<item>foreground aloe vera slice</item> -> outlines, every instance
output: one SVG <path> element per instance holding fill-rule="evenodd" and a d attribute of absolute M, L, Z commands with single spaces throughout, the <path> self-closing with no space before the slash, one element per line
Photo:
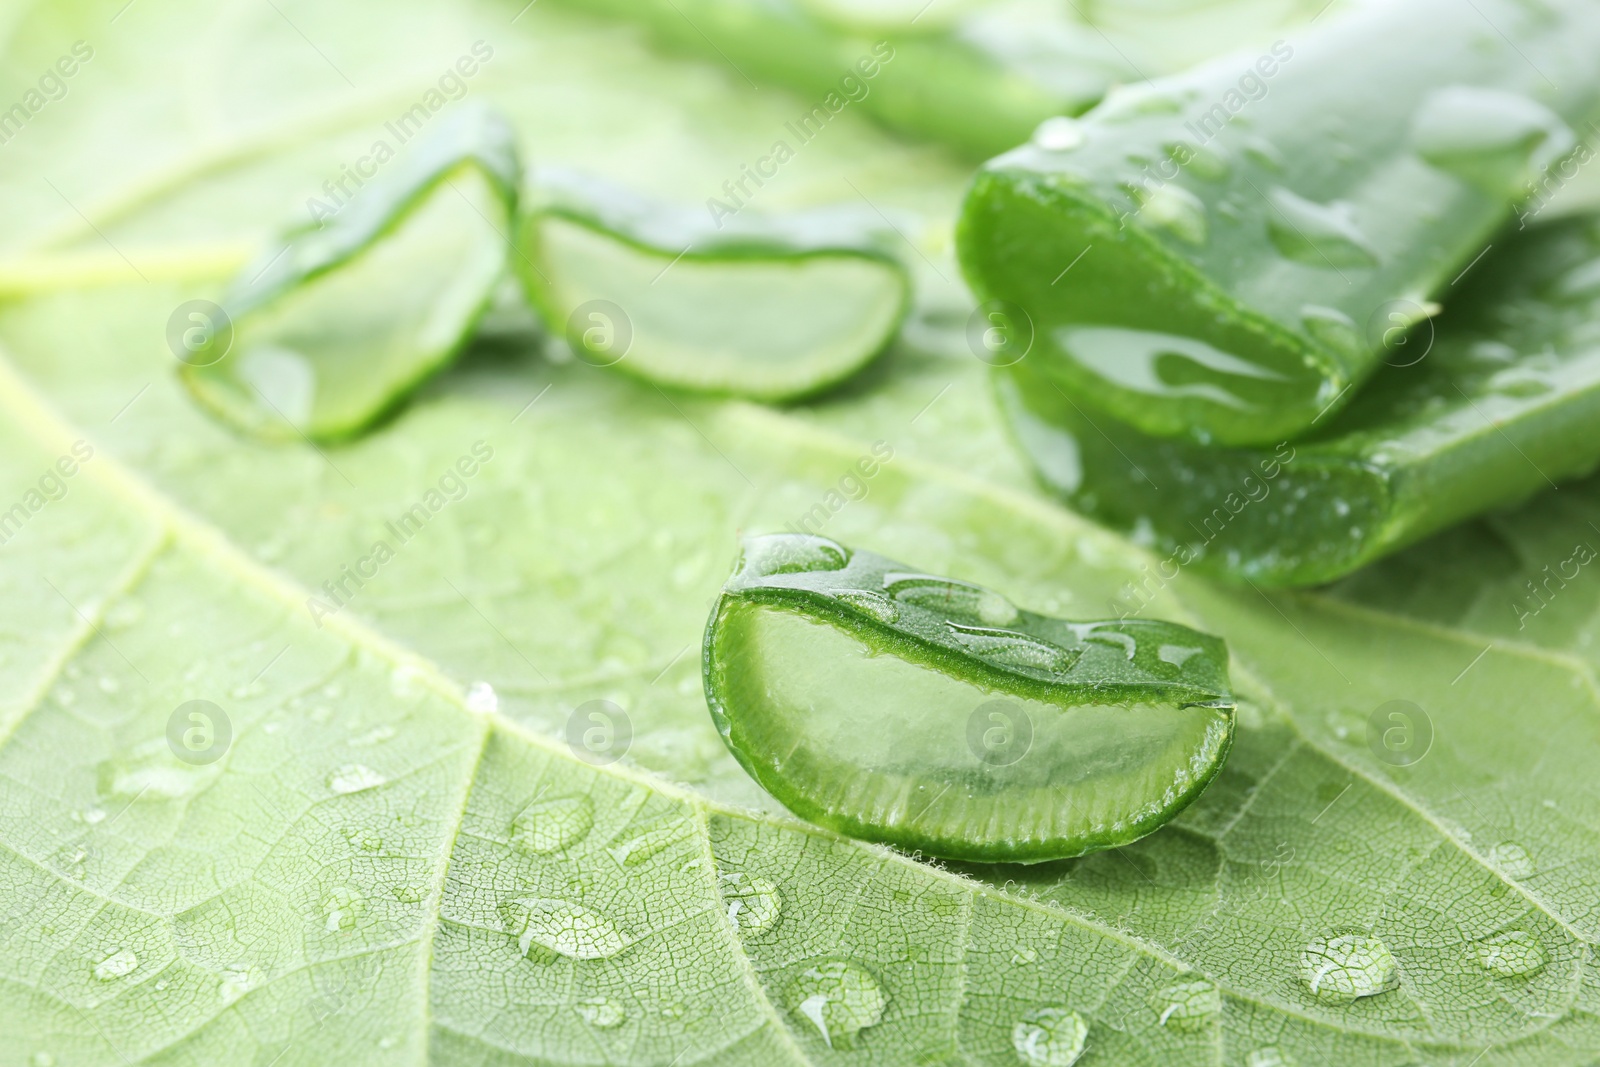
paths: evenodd
<path fill-rule="evenodd" d="M 980 298 L 1018 305 L 1032 322 L 1035 357 L 1074 397 L 1149 434 L 1227 445 L 1267 445 L 1303 432 L 1375 370 L 1386 334 L 1429 315 L 1430 303 L 1479 255 L 1548 166 L 1575 148 L 1575 134 L 1600 116 L 1600 6 L 1585 0 L 1480 0 L 1468 8 L 1453 0 L 1407 0 L 1371 5 L 1257 54 L 1214 61 L 1194 72 L 1113 94 L 1079 123 L 1047 123 L 1033 142 L 987 164 L 968 193 L 958 236 L 963 269 Z"/>
<path fill-rule="evenodd" d="M 1000 594 L 960 581 L 918 573 L 894 561 L 814 536 L 783 534 L 750 539 L 710 618 L 704 648 L 706 692 L 714 721 L 733 754 L 771 794 L 800 816 L 852 836 L 959 860 L 1032 862 L 1072 856 L 1129 842 L 1152 832 L 1195 799 L 1217 773 L 1232 742 L 1233 710 L 1223 641 L 1172 623 L 1146 620 L 1074 623 L 1019 610 Z"/>
<path fill-rule="evenodd" d="M 1090 416 L 1029 359 L 1010 368 L 998 381 L 1002 410 L 1042 478 L 1078 510 L 1151 541 L 1164 555 L 1148 584 L 1158 586 L 1188 564 L 1273 585 L 1310 584 L 1334 579 L 1419 538 L 1486 509 L 1513 504 L 1562 480 L 1587 474 L 1600 459 L 1600 220 L 1582 217 L 1540 227 L 1484 260 L 1435 327 L 1412 334 L 1392 358 L 1408 365 L 1384 367 L 1353 403 L 1307 439 L 1261 449 L 1208 449 L 1146 435 L 1102 415 Z"/>
<path fill-rule="evenodd" d="M 486 308 L 508 258 L 520 170 L 511 129 L 495 111 L 468 103 L 450 116 L 356 192 L 330 220 L 293 231 L 242 272 L 222 304 L 233 325 L 185 361 L 181 377 L 201 403 L 241 430 L 269 439 L 339 440 L 359 433 L 378 420 L 456 353 Z"/>
<path fill-rule="evenodd" d="M 579 357 L 673 387 L 773 401 L 793 399 L 823 390 L 856 373 L 892 341 L 909 306 L 910 276 L 858 213 L 825 212 L 757 220 L 741 215 L 713 222 L 704 211 L 673 209 L 647 201 L 588 176 L 550 169 L 537 175 L 538 201 L 524 214 L 518 267 L 529 295 L 553 330 L 564 332 Z"/>

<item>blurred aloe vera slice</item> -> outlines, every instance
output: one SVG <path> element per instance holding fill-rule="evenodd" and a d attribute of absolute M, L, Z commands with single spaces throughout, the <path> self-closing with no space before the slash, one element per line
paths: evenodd
<path fill-rule="evenodd" d="M 330 220 L 292 230 L 239 275 L 224 301 L 232 332 L 221 330 L 182 367 L 182 378 L 203 405 L 240 430 L 268 439 L 338 441 L 361 433 L 404 400 L 415 387 L 449 361 L 469 337 L 506 269 L 521 171 L 511 129 L 500 114 L 481 104 L 465 103 L 364 186 Z"/>
<path fill-rule="evenodd" d="M 1226 759 L 1234 726 L 1224 642 L 1175 623 L 1151 620 L 1070 622 L 1021 610 L 999 593 L 965 582 L 917 572 L 898 562 L 818 537 L 782 534 L 750 539 L 709 620 L 704 649 L 706 691 L 713 719 L 731 751 L 756 780 L 796 814 L 839 832 L 948 858 L 996 862 L 1038 862 L 1126 844 L 1161 826 L 1201 794 Z"/>
<path fill-rule="evenodd" d="M 713 220 L 707 212 L 661 206 L 588 176 L 565 170 L 541 170 L 536 177 L 536 200 L 524 214 L 517 265 L 529 295 L 553 332 L 564 332 L 576 355 L 596 366 L 611 366 L 664 386 L 770 401 L 792 400 L 819 392 L 853 375 L 884 350 L 897 333 L 910 302 L 910 276 L 876 228 L 860 212 L 833 210 L 759 219 L 741 215 Z"/>
<path fill-rule="evenodd" d="M 1511 505 L 1560 481 L 1587 474 L 1600 459 L 1600 234 L 1600 218 L 1573 218 L 1542 226 L 1492 252 L 1462 284 L 1442 318 L 1392 335 L 1385 366 L 1349 405 L 1306 438 L 1263 448 L 1208 448 L 1147 435 L 1077 404 L 1044 364 L 1025 359 L 997 379 L 1001 406 L 1015 437 L 1043 480 L 1077 510 L 1153 544 L 1164 556 L 1147 583 L 1157 586 L 1187 565 L 1276 586 L 1327 582 L 1451 524 L 1492 508 Z"/>

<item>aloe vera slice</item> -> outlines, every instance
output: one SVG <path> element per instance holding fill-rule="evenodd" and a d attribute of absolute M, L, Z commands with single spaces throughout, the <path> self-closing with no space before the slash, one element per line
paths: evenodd
<path fill-rule="evenodd" d="M 1010 368 L 997 380 L 1002 411 L 1042 480 L 1076 509 L 1152 542 L 1163 557 L 1148 579 L 1156 587 L 1187 565 L 1271 585 L 1302 585 L 1329 581 L 1455 522 L 1588 473 L 1600 458 L 1600 233 L 1600 219 L 1578 218 L 1539 227 L 1483 260 L 1435 327 L 1412 332 L 1394 358 L 1353 403 L 1308 438 L 1263 449 L 1204 448 L 1143 434 L 1104 415 L 1090 415 L 1029 359 Z"/>
<path fill-rule="evenodd" d="M 1551 163 L 1564 159 L 1600 115 L 1600 7 L 1588 1 L 1409 0 L 1368 5 L 1261 51 L 1217 60 L 1189 73 L 1114 93 L 1075 125 L 1051 124 L 1032 143 L 991 161 L 974 181 L 957 234 L 963 268 L 980 299 L 1009 301 L 1026 311 L 1038 339 L 1033 351 L 1075 399 L 1149 434 L 1218 445 L 1267 445 L 1308 431 L 1324 413 L 1348 401 L 1376 367 L 1396 314 L 1415 323 L 1488 245 Z"/>
<path fill-rule="evenodd" d="M 518 267 L 528 293 L 554 331 L 564 329 L 570 346 L 588 363 L 611 366 L 664 386 L 771 401 L 796 399 L 826 389 L 858 372 L 893 340 L 910 303 L 910 275 L 859 213 L 833 211 L 758 220 L 739 215 L 714 224 L 705 212 L 672 209 L 571 171 L 547 170 L 537 176 L 538 201 L 525 214 Z"/>
<path fill-rule="evenodd" d="M 452 357 L 467 340 L 505 271 L 521 172 L 512 132 L 502 116 L 488 108 L 467 102 L 382 171 L 321 226 L 293 230 L 241 273 L 222 303 L 233 327 L 184 362 L 181 377 L 203 405 L 244 432 L 270 439 L 339 441 L 365 431 Z"/>
<path fill-rule="evenodd" d="M 1196 798 L 1219 770 L 1232 743 L 1233 713 L 1224 642 L 1174 623 L 1146 620 L 1075 623 L 1022 611 L 998 593 L 964 582 L 916 572 L 889 559 L 812 536 L 784 534 L 750 538 L 710 617 L 704 645 L 705 687 L 713 719 L 733 754 L 760 784 L 798 815 L 845 834 L 959 860 L 1032 863 L 1123 845 L 1157 829 Z"/>

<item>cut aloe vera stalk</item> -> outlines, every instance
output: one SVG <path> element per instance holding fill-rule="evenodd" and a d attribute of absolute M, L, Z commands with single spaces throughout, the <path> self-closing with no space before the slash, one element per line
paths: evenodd
<path fill-rule="evenodd" d="M 1077 123 L 1051 122 L 1028 144 L 993 161 L 974 179 L 957 236 L 963 268 L 980 299 L 1009 302 L 1027 313 L 1037 340 L 1032 353 L 1075 399 L 1149 434 L 1220 445 L 1263 445 L 1304 433 L 1378 367 L 1387 337 L 1427 317 L 1554 162 L 1564 159 L 1600 115 L 1600 6 L 1589 0 L 1473 0 L 1410 0 L 1371 4 L 1255 53 L 1213 61 L 1192 72 L 1114 93 Z"/>
<path fill-rule="evenodd" d="M 900 132 L 948 144 L 978 160 L 1019 144 L 1043 118 L 1082 111 L 1100 98 L 1108 85 L 1140 76 L 1117 45 L 1055 4 L 1009 3 L 862 4 L 848 0 L 560 0 L 566 6 L 643 24 L 661 44 L 737 68 L 737 73 L 792 88 L 806 101 L 788 126 L 774 132 L 792 148 L 801 147 L 841 113 L 859 111 Z"/>
<path fill-rule="evenodd" d="M 611 366 L 665 386 L 772 401 L 795 399 L 826 389 L 859 371 L 892 341 L 909 306 L 910 276 L 859 212 L 836 211 L 758 220 L 739 215 L 713 223 L 706 211 L 664 208 L 587 176 L 552 169 L 537 175 L 538 202 L 525 213 L 518 267 L 530 297 L 554 331 L 564 330 L 574 353 L 594 365 Z"/>
<path fill-rule="evenodd" d="M 997 379 L 1002 411 L 1042 479 L 1077 510 L 1152 542 L 1163 557 L 1146 584 L 1157 587 L 1186 565 L 1276 586 L 1326 582 L 1455 522 L 1588 473 L 1600 458 L 1600 220 L 1583 217 L 1542 226 L 1484 258 L 1435 327 L 1412 333 L 1392 357 L 1406 365 L 1386 366 L 1352 403 L 1309 438 L 1262 449 L 1210 449 L 1145 435 L 1104 415 L 1090 415 L 1029 359 L 1009 368 Z"/>
<path fill-rule="evenodd" d="M 1020 610 L 998 593 L 964 582 L 916 572 L 891 560 L 814 536 L 782 534 L 751 538 L 713 611 L 703 647 L 706 690 L 713 719 L 732 753 L 761 785 L 798 815 L 844 834 L 952 859 L 1034 863 L 1126 844 L 1160 827 L 1196 798 L 1219 770 L 1232 742 L 1233 712 L 1224 642 L 1175 623 L 1147 620 L 1073 623 Z"/>
<path fill-rule="evenodd" d="M 222 305 L 232 324 L 186 358 L 181 377 L 202 404 L 242 431 L 270 439 L 340 440 L 359 434 L 404 400 L 414 388 L 455 355 L 488 305 L 508 259 L 521 171 L 512 133 L 505 120 L 490 108 L 466 103 L 364 186 L 329 220 L 290 232 L 240 275 Z"/>

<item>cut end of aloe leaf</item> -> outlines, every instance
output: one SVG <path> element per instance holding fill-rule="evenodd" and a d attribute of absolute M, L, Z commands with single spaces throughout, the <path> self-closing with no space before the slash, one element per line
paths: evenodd
<path fill-rule="evenodd" d="M 1006 172 L 1000 161 L 976 178 L 958 227 L 960 257 L 966 277 L 981 300 L 1019 309 L 1033 342 L 1027 358 L 1043 367 L 1070 395 L 1151 435 L 1226 445 L 1271 444 L 1297 435 L 1335 404 L 1351 381 L 1336 352 L 1243 308 L 1136 225 L 1126 225 L 1086 187 L 1021 171 Z"/>
<path fill-rule="evenodd" d="M 909 279 L 903 267 L 861 235 L 837 241 L 837 231 L 809 236 L 795 219 L 783 225 L 746 222 L 722 232 L 710 222 L 632 200 L 618 209 L 615 190 L 567 179 L 554 203 L 530 212 L 523 226 L 519 267 L 533 301 L 582 361 L 612 367 L 664 386 L 769 401 L 793 400 L 818 392 L 851 377 L 886 348 L 898 330 L 909 302 Z"/>
<path fill-rule="evenodd" d="M 1136 619 L 1077 624 L 1024 611 L 996 592 L 964 582 L 919 573 L 886 558 L 802 534 L 751 538 L 710 619 L 704 651 L 706 687 L 713 718 L 730 749 L 756 780 L 796 814 L 841 833 L 951 859 L 991 862 L 1034 862 L 1070 857 L 1136 840 L 1162 825 L 1198 797 L 1220 768 L 1232 743 L 1233 709 L 1223 642 L 1174 623 Z"/>
<path fill-rule="evenodd" d="M 199 402 L 241 431 L 270 440 L 341 440 L 360 434 L 393 409 L 463 346 L 505 272 L 518 177 L 510 130 L 492 111 L 464 111 L 387 175 L 363 189 L 318 228 L 297 231 L 242 273 L 223 305 L 232 323 L 182 366 L 182 378 Z"/>

